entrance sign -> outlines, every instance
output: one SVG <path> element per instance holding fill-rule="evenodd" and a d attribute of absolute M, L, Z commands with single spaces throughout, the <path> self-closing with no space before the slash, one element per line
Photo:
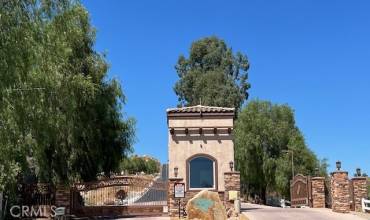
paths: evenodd
<path fill-rule="evenodd" d="M 183 183 L 175 183 L 174 186 L 174 198 L 185 198 L 185 184 Z"/>

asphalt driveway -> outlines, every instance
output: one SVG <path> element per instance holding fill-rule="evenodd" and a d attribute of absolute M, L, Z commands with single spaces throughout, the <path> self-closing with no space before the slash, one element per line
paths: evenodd
<path fill-rule="evenodd" d="M 287 220 L 359 220 L 370 219 L 370 215 L 359 216 L 352 213 L 347 214 L 335 213 L 328 209 L 323 209 L 301 208 L 287 208 L 283 209 L 283 208 L 264 206 L 252 204 L 242 204 L 242 212 L 247 216 L 249 220 L 280 220 L 278 219 Z"/>

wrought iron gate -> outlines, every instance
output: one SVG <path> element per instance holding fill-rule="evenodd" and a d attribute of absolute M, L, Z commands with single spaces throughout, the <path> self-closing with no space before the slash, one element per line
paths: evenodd
<path fill-rule="evenodd" d="M 71 194 L 71 213 L 80 216 L 112 216 L 143 215 L 159 215 L 163 214 L 164 207 L 167 206 L 167 182 L 161 178 L 140 177 L 134 176 L 124 176 L 100 180 L 94 182 L 74 184 Z"/>

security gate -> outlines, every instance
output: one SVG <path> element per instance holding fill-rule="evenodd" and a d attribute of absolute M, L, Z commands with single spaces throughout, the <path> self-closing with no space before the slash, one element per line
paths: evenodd
<path fill-rule="evenodd" d="M 291 207 L 294 207 L 311 206 L 312 193 L 311 192 L 311 182 L 309 177 L 298 174 L 291 181 L 290 189 L 291 197 Z"/>
<path fill-rule="evenodd" d="M 91 217 L 102 216 L 118 217 L 122 216 L 143 215 L 162 215 L 167 205 L 167 181 L 159 177 L 155 178 L 135 176 L 123 176 L 121 177 L 109 178 L 87 183 L 77 183 L 71 190 L 71 213 L 77 216 Z"/>

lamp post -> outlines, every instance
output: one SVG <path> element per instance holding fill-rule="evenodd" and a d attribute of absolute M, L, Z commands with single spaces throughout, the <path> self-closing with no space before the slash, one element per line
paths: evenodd
<path fill-rule="evenodd" d="M 339 172 L 341 168 L 341 161 L 337 161 L 336 163 L 336 167 Z"/>
<path fill-rule="evenodd" d="M 283 150 L 281 151 L 288 154 L 291 153 L 291 160 L 292 174 L 292 179 L 294 176 L 294 152 L 291 150 Z"/>
<path fill-rule="evenodd" d="M 174 171 L 175 178 L 177 178 L 178 174 L 178 167 L 176 167 L 175 166 Z"/>
<path fill-rule="evenodd" d="M 357 167 L 356 172 L 357 177 L 361 177 L 361 170 L 362 169 L 358 168 Z"/>
<path fill-rule="evenodd" d="M 230 170 L 233 171 L 234 164 L 233 161 L 230 161 L 229 164 Z"/>
<path fill-rule="evenodd" d="M 319 175 L 319 168 L 317 166 L 315 169 L 315 174 L 317 178 Z"/>

